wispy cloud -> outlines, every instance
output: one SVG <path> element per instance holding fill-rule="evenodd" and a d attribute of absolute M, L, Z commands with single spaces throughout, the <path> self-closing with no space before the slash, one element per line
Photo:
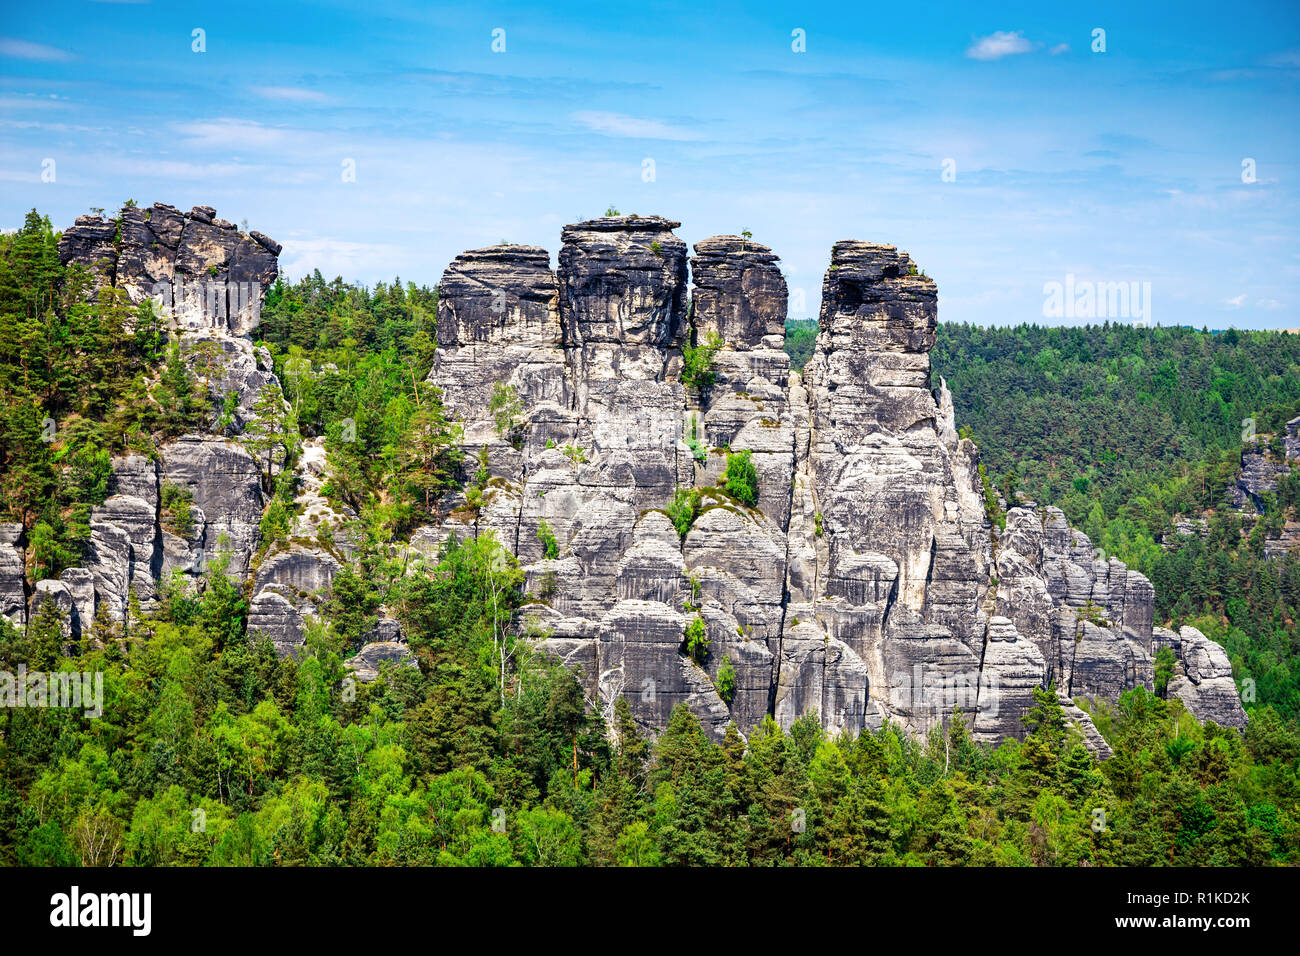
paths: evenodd
<path fill-rule="evenodd" d="M 676 127 L 659 120 L 634 117 L 618 113 L 598 111 L 580 111 L 572 114 L 574 120 L 593 131 L 607 136 L 631 138 L 679 141 L 697 140 L 701 137 L 694 132 L 680 127 Z"/>
<path fill-rule="evenodd" d="M 7 37 L 0 37 L 0 56 L 39 62 L 67 62 L 76 59 L 74 54 L 53 46 Z"/>
<path fill-rule="evenodd" d="M 976 39 L 966 51 L 966 56 L 973 59 L 984 61 L 996 60 L 1011 55 L 1028 53 L 1035 49 L 1037 45 L 1026 39 L 1021 31 L 997 31 L 989 35 Z"/>
<path fill-rule="evenodd" d="M 291 276 L 304 276 L 318 268 L 326 276 L 351 276 L 356 274 L 363 263 L 378 261 L 394 262 L 401 250 L 397 246 L 387 243 L 371 243 L 343 240 L 331 237 L 287 238 L 283 240 L 284 247 L 280 264 L 282 272 Z"/>
<path fill-rule="evenodd" d="M 1224 307 L 1231 309 L 1238 309 L 1243 306 L 1247 298 L 1246 292 L 1230 298 L 1223 300 Z"/>
<path fill-rule="evenodd" d="M 175 129 L 187 138 L 185 146 L 199 148 L 218 148 L 229 151 L 245 148 L 270 148 L 282 144 L 287 136 L 286 129 L 266 126 L 255 122 L 230 118 L 216 119 L 174 124 Z"/>
<path fill-rule="evenodd" d="M 1275 67 L 1288 68 L 1300 68 L 1300 48 L 1296 48 L 1271 55 L 1266 60 L 1267 65 Z"/>
<path fill-rule="evenodd" d="M 252 92 L 261 97 L 266 99 L 298 103 L 325 103 L 330 102 L 330 97 L 319 91 L 299 87 L 287 86 L 255 86 L 251 88 Z"/>
<path fill-rule="evenodd" d="M 61 109 L 66 108 L 69 104 L 52 96 L 41 97 L 30 95 L 0 95 L 0 109 L 46 109 L 50 108 Z"/>

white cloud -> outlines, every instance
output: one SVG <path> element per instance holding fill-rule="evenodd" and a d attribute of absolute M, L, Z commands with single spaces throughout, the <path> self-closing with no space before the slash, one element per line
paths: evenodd
<path fill-rule="evenodd" d="M 592 131 L 609 136 L 633 138 L 683 141 L 699 139 L 698 135 L 691 131 L 669 125 L 658 120 L 633 117 L 618 113 L 597 111 L 580 111 L 572 114 L 572 118 Z"/>
<path fill-rule="evenodd" d="M 1006 56 L 1027 53 L 1036 48 L 1035 44 L 1026 39 L 1021 31 L 1008 32 L 1004 31 L 997 31 L 992 34 L 976 39 L 966 51 L 967 57 L 983 61 L 996 60 Z"/>
<path fill-rule="evenodd" d="M 184 145 L 197 148 L 211 147 L 233 152 L 241 148 L 269 148 L 281 145 L 287 137 L 286 129 L 265 126 L 256 122 L 229 118 L 216 119 L 175 124 L 174 128 L 187 138 Z"/>
<path fill-rule="evenodd" d="M 66 108 L 68 103 L 53 98 L 15 95 L 2 95 L 0 99 L 0 109 Z"/>
<path fill-rule="evenodd" d="M 74 55 L 61 49 L 43 44 L 35 43 L 8 37 L 0 37 L 0 55 L 20 59 L 44 62 L 66 62 L 75 59 Z"/>
<path fill-rule="evenodd" d="M 1283 308 L 1283 303 L 1273 298 L 1261 299 L 1256 302 L 1256 307 L 1262 309 L 1273 311 Z"/>
<path fill-rule="evenodd" d="M 1238 309 L 1243 306 L 1247 297 L 1247 293 L 1243 293 L 1236 296 L 1229 298 L 1223 300 L 1224 307 L 1231 309 Z"/>
<path fill-rule="evenodd" d="M 1266 62 L 1271 66 L 1285 68 L 1296 68 L 1300 67 L 1300 47 L 1274 54 L 1268 58 Z"/>
<path fill-rule="evenodd" d="M 327 279 L 339 275 L 351 278 L 373 263 L 392 263 L 400 257 L 401 247 L 386 243 L 370 243 L 319 237 L 315 238 L 288 238 L 283 240 L 283 250 L 280 260 L 280 268 L 284 274 L 294 277 L 306 276 L 318 268 Z"/>
<path fill-rule="evenodd" d="M 1070 48 L 1068 43 L 1061 43 L 1052 47 L 1049 51 L 1050 54 L 1054 56 L 1068 52 Z"/>
<path fill-rule="evenodd" d="M 299 87 L 283 86 L 255 86 L 250 89 L 257 95 L 267 99 L 300 103 L 322 103 L 329 102 L 330 98 L 322 92 Z"/>

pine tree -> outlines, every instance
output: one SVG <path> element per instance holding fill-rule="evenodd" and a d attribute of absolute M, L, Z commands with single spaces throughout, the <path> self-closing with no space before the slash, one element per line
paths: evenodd
<path fill-rule="evenodd" d="M 259 391 L 253 405 L 253 418 L 246 427 L 241 442 L 255 460 L 264 463 L 263 490 L 269 493 L 273 490 L 273 474 L 275 466 L 286 461 L 290 448 L 290 432 L 288 428 L 288 417 L 279 388 L 273 383 L 267 383 Z"/>

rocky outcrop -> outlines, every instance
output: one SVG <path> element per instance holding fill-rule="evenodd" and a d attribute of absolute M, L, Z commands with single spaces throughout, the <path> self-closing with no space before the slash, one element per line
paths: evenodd
<path fill-rule="evenodd" d="M 419 667 L 407 644 L 398 640 L 377 640 L 366 643 L 357 654 L 346 662 L 345 666 L 358 681 L 370 682 L 378 678 L 384 667 Z"/>
<path fill-rule="evenodd" d="M 216 217 L 213 207 L 199 205 L 186 214 L 169 205 L 157 203 L 148 208 L 126 204 L 115 219 L 84 215 L 62 234 L 58 249 L 63 264 L 78 263 L 90 272 L 97 287 L 121 288 L 135 304 L 151 298 L 184 328 L 218 329 L 244 335 L 257 327 L 264 292 L 278 273 L 277 259 L 282 246 L 256 231 L 245 233 L 231 223 Z"/>
<path fill-rule="evenodd" d="M 125 624 L 133 596 L 144 612 L 153 609 L 164 585 L 199 586 L 211 563 L 221 560 L 232 579 L 244 580 L 259 546 L 259 527 L 265 503 L 257 464 L 235 437 L 252 418 L 258 393 L 268 386 L 280 393 L 266 350 L 254 346 L 247 334 L 256 327 L 265 290 L 276 276 L 279 245 L 258 232 L 244 233 L 203 205 L 183 214 L 173 206 L 157 204 L 147 208 L 126 205 L 114 220 L 85 215 L 61 235 L 60 260 L 86 268 L 99 287 L 119 290 L 134 304 L 152 300 L 196 378 L 208 388 L 213 410 L 208 432 L 185 435 L 151 455 L 132 453 L 114 460 L 109 498 L 92 510 L 84 566 L 64 571 L 61 582 L 36 582 L 53 595 L 58 585 L 68 591 L 70 635 L 79 636 L 102 608 L 109 623 Z M 4 541 L 0 541 L 0 597 L 6 592 Z"/>
<path fill-rule="evenodd" d="M 20 542 L 23 531 L 22 523 L 0 523 L 0 614 L 15 625 L 21 627 L 25 624 L 27 601 L 25 587 L 25 551 Z"/>
<path fill-rule="evenodd" d="M 1068 696 L 1114 699 L 1127 688 L 1152 682 L 1151 639 L 1154 591 L 1148 579 L 1114 559 L 1104 560 L 1084 534 L 1069 527 L 1060 509 L 1012 507 L 1008 512 L 1005 530 L 999 539 L 997 608 L 1041 649 L 1050 679 Z"/>
<path fill-rule="evenodd" d="M 690 259 L 671 219 L 623 215 L 565 226 L 556 271 L 541 248 L 506 244 L 465 252 L 449 265 L 439 285 L 437 352 L 425 386 L 459 423 L 466 460 L 463 488 L 437 500 L 437 521 L 416 531 L 404 556 L 408 573 L 422 575 L 447 536 L 492 534 L 520 560 L 530 598 L 518 624 L 578 673 L 588 698 L 610 719 L 621 695 L 644 730 L 658 732 L 681 702 L 719 739 L 732 722 L 745 734 L 769 715 L 785 725 L 814 710 L 830 730 L 875 728 L 887 719 L 919 734 L 959 712 L 982 741 L 1021 735 L 1036 689 L 1054 684 L 1088 747 L 1105 756 L 1105 743 L 1072 697 L 1108 697 L 1152 680 L 1152 589 L 1146 578 L 1101 555 L 1054 508 L 1013 507 L 1000 531 L 986 517 L 976 446 L 958 435 L 950 393 L 929 371 L 937 321 L 937 286 L 894 246 L 854 241 L 836 242 L 825 277 L 817 346 L 801 378 L 781 349 L 787 294 L 776 254 L 745 236 L 701 239 Z M 133 455 L 115 462 L 114 494 L 95 512 L 85 573 L 45 587 L 79 621 L 103 603 L 120 622 L 133 592 L 147 608 L 165 577 L 195 578 L 221 553 L 229 553 L 228 573 L 251 582 L 249 629 L 294 654 L 352 549 L 350 512 L 339 513 L 320 492 L 328 470 L 323 444 L 309 440 L 300 454 L 292 534 L 271 547 L 257 539 L 264 498 L 255 464 L 236 440 L 263 389 L 278 388 L 267 356 L 244 336 L 257 311 L 229 298 L 230 283 L 252 282 L 257 300 L 275 273 L 276 244 L 216 219 L 213 210 L 125 209 L 110 233 L 102 220 L 78 221 L 60 248 L 137 301 L 169 277 L 177 291 L 159 300 L 181 328 L 182 353 L 213 399 L 212 434 L 185 436 L 153 459 Z M 359 680 L 374 680 L 384 663 L 415 664 L 395 622 L 385 616 L 348 665 Z M 1222 674 L 1184 637 L 1183 678 L 1207 708 L 1223 715 Z M 729 456 L 745 452 L 756 470 L 757 500 L 738 500 L 721 487 Z M 683 383 L 683 347 L 718 342 L 710 384 Z M 676 491 L 694 489 L 698 515 L 682 534 L 667 514 Z M 184 284 L 203 275 L 226 286 L 226 305 L 192 299 Z M 165 486 L 180 487 L 192 503 L 187 527 L 168 519 Z M 708 652 L 688 653 L 687 630 L 703 627 Z M 5 545 L 0 537 L 0 598 L 5 594 Z"/>
<path fill-rule="evenodd" d="M 975 445 L 958 435 L 946 386 L 931 382 L 929 358 L 937 324 L 936 286 L 894 247 L 860 242 L 836 243 L 825 281 L 818 344 L 801 380 L 781 350 L 787 291 L 772 251 L 745 236 L 702 239 L 689 263 L 695 291 L 689 315 L 684 307 L 688 260 L 670 220 L 629 215 L 566 226 L 555 274 L 543 250 L 506 244 L 457 256 L 440 283 L 439 350 L 429 380 L 463 424 L 467 453 L 487 447 L 491 477 L 476 508 L 461 493 L 442 501 L 444 518 L 411 541 L 424 554 L 449 534 L 494 533 L 520 559 L 534 602 L 520 616 L 551 652 L 577 670 L 588 695 L 607 715 L 622 694 L 642 728 L 657 732 L 675 705 L 684 701 L 716 736 L 732 721 L 745 733 L 770 714 L 784 725 L 815 709 L 827 728 L 856 731 L 890 719 L 917 733 L 962 711 L 981 740 L 1020 735 L 1036 689 L 1055 682 L 1063 694 L 1109 696 L 1150 679 L 1152 588 L 1118 562 L 1101 561 L 1054 509 L 1013 509 L 1005 534 L 995 535 L 985 513 Z M 748 451 L 758 476 L 758 501 L 746 505 L 718 488 L 730 452 Z M 681 347 L 720 339 L 710 387 L 684 386 Z M 683 537 L 664 513 L 675 489 L 699 489 L 701 512 Z M 520 401 L 515 421 L 497 422 L 488 405 L 508 387 Z M 684 631 L 698 618 L 710 642 L 707 655 L 688 656 Z M 1094 752 L 1105 750 L 1083 710 L 1070 712 Z M 718 691 L 724 661 L 734 675 L 727 701 Z M 543 521 L 556 543 L 550 556 L 539 533 Z"/>
<path fill-rule="evenodd" d="M 60 633 L 61 643 L 66 646 L 72 643 L 79 634 L 74 629 L 74 621 L 76 617 L 76 607 L 70 590 L 64 582 L 56 579 L 44 579 L 35 583 L 28 612 L 29 622 L 36 622 L 46 606 L 51 604 L 55 607 L 60 624 Z"/>
<path fill-rule="evenodd" d="M 1191 713 L 1201 720 L 1212 720 L 1221 726 L 1243 728 L 1247 721 L 1226 651 L 1195 628 L 1183 625 L 1177 634 L 1164 628 L 1155 628 L 1153 641 L 1156 650 L 1168 646 L 1175 654 L 1174 672 L 1166 688 L 1166 698 L 1180 698 Z"/>
<path fill-rule="evenodd" d="M 734 349 L 755 349 L 769 336 L 769 346 L 780 348 L 784 337 L 787 297 L 786 282 L 777 265 L 778 257 L 767 247 L 738 236 L 718 236 L 696 242 L 690 264 L 693 283 L 692 305 L 694 312 L 693 330 L 700 343 L 714 333 Z"/>
<path fill-rule="evenodd" d="M 305 442 L 298 462 L 299 494 L 295 497 L 296 516 L 288 539 L 269 548 L 254 571 L 253 596 L 249 606 L 248 632 L 269 638 L 281 656 L 297 652 L 304 642 L 308 619 L 318 614 L 330 591 L 334 577 L 353 550 L 349 526 L 356 517 L 349 509 L 340 514 L 320 492 L 328 476 L 325 448 L 320 438 Z"/>
<path fill-rule="evenodd" d="M 1279 479 L 1300 465 L 1300 416 L 1286 423 L 1285 430 L 1281 438 L 1281 448 L 1276 456 L 1263 440 L 1269 436 L 1261 436 L 1250 446 L 1244 449 L 1240 458 L 1241 471 L 1237 481 L 1230 490 L 1233 503 L 1238 509 L 1249 509 L 1261 515 L 1266 509 L 1266 496 L 1276 495 Z"/>

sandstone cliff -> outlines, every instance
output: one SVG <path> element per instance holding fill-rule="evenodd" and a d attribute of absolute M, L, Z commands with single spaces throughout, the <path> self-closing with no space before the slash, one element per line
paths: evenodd
<path fill-rule="evenodd" d="M 608 712 L 623 694 L 641 726 L 655 731 L 683 701 L 717 737 L 731 721 L 746 733 L 768 714 L 785 724 L 814 709 L 828 728 L 863 729 L 890 719 L 920 733 L 960 709 L 983 740 L 1019 735 L 1035 688 L 1054 682 L 1062 695 L 1107 698 L 1152 679 L 1152 588 L 1143 575 L 1095 557 L 1090 542 L 1054 508 L 1013 508 L 1001 532 L 986 517 L 975 445 L 958 436 L 946 385 L 932 381 L 929 356 L 937 323 L 936 285 L 895 247 L 856 241 L 836 242 L 825 277 L 818 343 L 801 379 L 781 349 L 787 292 L 776 254 L 746 237 L 718 236 L 696 243 L 693 258 L 667 218 L 623 216 L 567 225 L 555 270 L 543 248 L 504 244 L 459 255 L 440 280 L 436 360 L 428 378 L 462 424 L 470 461 L 485 447 L 491 476 L 480 508 L 454 493 L 439 504 L 443 520 L 412 535 L 411 553 L 427 553 L 447 536 L 493 532 L 518 557 L 534 600 L 520 615 L 553 653 L 578 670 L 589 700 Z M 137 456 L 116 462 L 116 493 L 96 511 L 88 566 L 41 586 L 80 622 L 101 603 L 120 621 L 131 588 L 148 603 L 165 574 L 198 574 L 219 548 L 232 553 L 229 574 L 253 580 L 249 626 L 292 653 L 348 551 L 349 513 L 339 513 L 318 493 L 328 464 L 319 444 L 307 443 L 293 542 L 251 567 L 263 497 L 248 453 L 224 435 L 202 434 L 169 445 L 156 462 Z M 266 355 L 248 339 L 280 247 L 259 233 L 243 234 L 202 206 L 187 214 L 156 206 L 123 211 L 120 226 L 85 216 L 63 236 L 62 257 L 88 265 L 137 301 L 149 294 L 177 321 L 188 357 L 220 351 L 212 397 L 237 393 L 240 413 L 225 431 L 238 432 L 258 389 L 274 380 Z M 1218 662 L 1182 637 L 1183 681 L 1214 692 L 1175 691 L 1200 716 L 1237 726 L 1245 719 Z M 23 617 L 21 583 L 17 533 L 0 525 L 0 597 L 10 618 Z M 749 451 L 758 476 L 758 501 L 746 506 L 715 487 L 730 452 Z M 187 539 L 166 530 L 158 493 L 165 480 L 192 490 L 198 518 Z M 354 665 L 358 677 L 372 679 L 381 661 L 407 658 L 396 622 L 385 621 Z M 707 389 L 683 384 L 683 348 L 716 334 L 722 341 Z M 701 488 L 703 508 L 683 538 L 664 510 L 677 488 Z M 503 430 L 489 408 L 494 392 L 507 385 L 517 394 L 523 413 Z M 711 642 L 702 663 L 684 653 L 685 627 L 698 616 Z M 1095 751 L 1106 751 L 1085 713 L 1068 709 Z M 735 673 L 734 692 L 725 701 L 717 688 L 724 660 Z M 549 558 L 538 531 L 545 521 L 559 552 Z"/>

